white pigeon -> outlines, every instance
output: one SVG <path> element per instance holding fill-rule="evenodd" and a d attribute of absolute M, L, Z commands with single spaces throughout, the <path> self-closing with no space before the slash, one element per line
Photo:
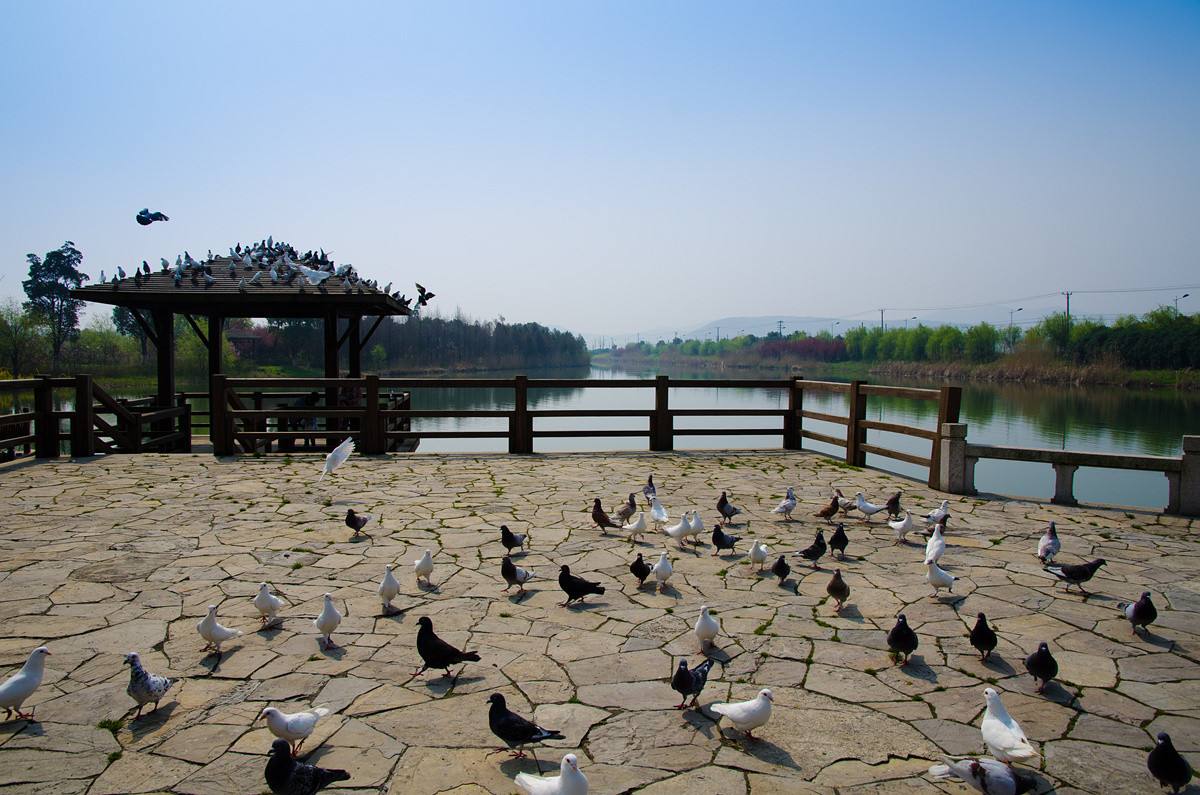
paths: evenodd
<path fill-rule="evenodd" d="M 311 710 L 294 713 L 285 713 L 273 707 L 267 707 L 262 710 L 259 717 L 265 718 L 269 729 L 274 736 L 288 741 L 294 757 L 304 742 L 313 732 L 320 718 L 327 716 L 332 712 L 326 707 L 316 707 Z"/>
<path fill-rule="evenodd" d="M 666 523 L 669 519 L 669 515 L 667 511 L 655 495 L 651 501 L 651 506 L 650 515 L 653 522 L 660 527 Z"/>
<path fill-rule="evenodd" d="M 949 504 L 948 500 L 943 500 L 938 508 L 929 512 L 924 518 L 927 525 L 933 525 L 937 524 L 944 518 L 949 517 Z"/>
<path fill-rule="evenodd" d="M 763 688 L 757 697 L 748 701 L 728 703 L 716 703 L 711 706 L 711 710 L 721 716 L 728 717 L 737 729 L 744 732 L 748 737 L 752 737 L 752 731 L 765 725 L 771 717 L 773 698 L 772 690 Z"/>
<path fill-rule="evenodd" d="M 385 572 L 377 590 L 382 603 L 382 608 L 385 615 L 392 613 L 394 609 L 391 604 L 392 600 L 400 593 L 400 583 L 392 572 L 393 567 L 390 563 L 385 566 Z"/>
<path fill-rule="evenodd" d="M 431 586 L 430 577 L 433 572 L 434 566 L 430 550 L 425 550 L 421 557 L 413 562 L 414 569 L 418 584 L 423 577 L 427 585 Z"/>
<path fill-rule="evenodd" d="M 657 582 L 657 587 L 660 592 L 663 589 L 673 572 L 672 566 L 668 558 L 668 554 L 665 551 L 660 554 L 659 560 L 652 566 L 651 571 Z"/>
<path fill-rule="evenodd" d="M 323 597 L 323 607 L 319 615 L 314 619 L 313 624 L 321 635 L 319 642 L 322 648 L 327 649 L 336 648 L 336 644 L 332 641 L 331 635 L 339 626 L 343 617 L 341 613 L 336 609 L 331 594 L 325 593 Z"/>
<path fill-rule="evenodd" d="M 269 586 L 266 582 L 260 584 L 257 594 L 252 600 L 252 604 L 260 614 L 262 624 L 264 627 L 275 622 L 278 617 L 278 612 L 287 604 L 272 593 Z"/>
<path fill-rule="evenodd" d="M 713 645 L 715 639 L 720 631 L 720 622 L 710 614 L 708 606 L 702 606 L 700 610 L 700 614 L 694 626 L 693 632 L 700 642 L 702 650 L 707 648 Z"/>
<path fill-rule="evenodd" d="M 203 650 L 210 650 L 220 654 L 222 643 L 243 635 L 242 631 L 225 627 L 218 622 L 216 617 L 217 605 L 208 605 L 207 614 L 197 625 L 197 630 L 201 637 L 207 642 Z"/>
<path fill-rule="evenodd" d="M 516 785 L 530 795 L 588 795 L 588 780 L 580 770 L 576 754 L 568 754 L 563 757 L 560 767 L 560 775 L 548 777 L 535 776 L 527 773 L 518 773 L 514 780 Z"/>
<path fill-rule="evenodd" d="M 937 780 L 957 779 L 973 789 L 985 795 L 1015 795 L 1019 792 L 1032 792 L 1037 787 L 1030 774 L 989 758 L 968 758 L 956 761 L 943 756 L 943 763 L 930 767 L 928 772 L 931 777 Z M 1028 787 L 1031 782 L 1034 786 Z"/>
<path fill-rule="evenodd" d="M 698 510 L 692 511 L 692 516 L 690 528 L 688 535 L 692 536 L 694 543 L 699 543 L 696 538 L 702 533 L 705 532 L 705 525 Z"/>
<path fill-rule="evenodd" d="M 18 719 L 32 719 L 35 707 L 25 714 L 19 708 L 36 690 L 42 682 L 44 675 L 45 658 L 51 654 L 47 647 L 41 646 L 32 651 L 21 669 L 0 684 L 0 707 L 4 707 L 6 721 L 14 711 Z"/>
<path fill-rule="evenodd" d="M 758 564 L 759 570 L 761 571 L 770 554 L 769 547 L 763 544 L 757 539 L 755 539 L 749 552 L 749 559 L 752 564 Z"/>
<path fill-rule="evenodd" d="M 685 512 L 678 523 L 663 528 L 663 532 L 678 542 L 682 549 L 683 538 L 691 533 L 690 512 Z"/>
<path fill-rule="evenodd" d="M 916 524 L 913 520 L 909 512 L 905 510 L 903 519 L 899 520 L 888 520 L 888 525 L 896 534 L 897 539 L 895 544 L 905 543 L 907 534 L 916 529 Z"/>
<path fill-rule="evenodd" d="M 327 456 L 325 462 L 323 471 L 318 481 L 319 484 L 327 474 L 331 474 L 346 461 L 355 449 L 355 443 L 352 437 L 348 437 L 332 451 Z"/>
<path fill-rule="evenodd" d="M 878 506 L 866 501 L 862 492 L 856 492 L 855 499 L 855 507 L 864 514 L 865 520 L 869 522 L 871 516 L 884 510 L 884 506 Z"/>
<path fill-rule="evenodd" d="M 647 526 L 644 512 L 638 511 L 632 521 L 620 528 L 629 533 L 631 542 L 636 537 L 642 537 Z"/>
<path fill-rule="evenodd" d="M 793 487 L 788 487 L 785 498 L 779 504 L 771 513 L 782 514 L 787 522 L 792 520 L 791 515 L 797 505 L 797 501 Z"/>
<path fill-rule="evenodd" d="M 998 761 L 1006 763 L 1025 762 L 1041 758 L 1039 754 L 1029 742 L 1024 732 L 1019 725 L 1008 713 L 997 691 L 989 687 L 984 690 L 986 707 L 981 724 L 981 731 L 984 742 L 990 752 Z"/>
<path fill-rule="evenodd" d="M 1061 551 L 1061 542 L 1057 533 L 1055 524 L 1052 520 L 1048 525 L 1045 533 L 1041 538 L 1039 542 L 1037 555 L 1043 564 L 1048 564 L 1052 562 L 1054 557 Z"/>
<path fill-rule="evenodd" d="M 937 597 L 940 589 L 945 588 L 952 594 L 953 583 L 959 578 L 952 575 L 948 572 L 940 568 L 937 563 L 931 560 L 927 560 L 926 563 L 928 569 L 927 580 L 934 590 L 932 596 Z"/>
<path fill-rule="evenodd" d="M 938 562 L 945 553 L 946 543 L 941 529 L 942 525 L 936 524 L 932 534 L 927 542 L 925 557 L 925 562 Z"/>
<path fill-rule="evenodd" d="M 300 265 L 298 268 L 305 279 L 310 285 L 319 286 L 326 280 L 332 276 L 332 272 L 316 270 Z"/>

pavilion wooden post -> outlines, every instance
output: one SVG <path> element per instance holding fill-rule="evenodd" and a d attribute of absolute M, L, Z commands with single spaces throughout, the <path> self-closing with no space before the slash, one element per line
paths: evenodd
<path fill-rule="evenodd" d="M 76 375 L 75 384 L 74 415 L 71 420 L 71 455 L 73 459 L 95 455 L 95 448 L 92 375 Z"/>
<path fill-rule="evenodd" d="M 339 367 L 339 351 L 336 313 L 331 311 L 326 313 L 324 320 L 324 378 L 335 379 L 340 378 Z M 335 386 L 326 387 L 325 396 L 326 409 L 336 409 L 338 405 L 338 390 Z M 334 431 L 338 430 L 336 419 L 330 416 L 326 416 L 326 429 Z M 332 435 L 327 435 L 325 439 L 327 447 L 331 448 L 337 445 L 341 440 Z"/>
<path fill-rule="evenodd" d="M 50 378 L 44 376 L 39 378 L 34 390 L 34 421 L 35 453 L 37 458 L 57 458 L 59 454 L 59 420 L 54 416 L 53 393 Z"/>
<path fill-rule="evenodd" d="M 359 316 L 349 317 L 348 340 L 348 377 L 353 378 L 362 378 L 361 356 L 362 351 L 361 326 L 362 318 Z"/>
<path fill-rule="evenodd" d="M 380 408 L 379 377 L 376 373 L 366 376 L 365 405 L 365 410 L 360 438 L 364 454 L 381 454 L 386 452 L 385 424 L 379 414 Z"/>
<path fill-rule="evenodd" d="M 214 456 L 225 456 L 232 455 L 235 450 L 227 413 L 228 404 L 226 376 L 221 374 L 212 374 L 210 381 L 210 438 L 212 443 Z"/>
<path fill-rule="evenodd" d="M 174 313 L 168 310 L 154 310 L 151 314 L 156 352 L 157 376 L 155 406 L 161 409 L 170 408 L 174 403 L 176 373 L 174 323 Z M 151 429 L 154 435 L 161 435 L 171 432 L 172 420 L 163 420 L 153 424 Z"/>
<path fill-rule="evenodd" d="M 210 377 L 223 372 L 222 351 L 222 334 L 224 319 L 221 315 L 211 314 L 208 317 L 208 333 L 207 337 L 208 349 L 208 368 Z"/>
<path fill-rule="evenodd" d="M 802 419 L 800 414 L 803 406 L 803 392 L 800 378 L 792 381 L 788 396 L 788 411 L 783 424 L 783 449 L 790 450 L 801 450 L 801 425 Z"/>
<path fill-rule="evenodd" d="M 528 377 L 524 375 L 519 375 L 514 378 L 514 412 L 510 420 L 509 438 L 509 452 L 513 454 L 529 454 L 533 453 L 532 418 L 528 412 Z"/>

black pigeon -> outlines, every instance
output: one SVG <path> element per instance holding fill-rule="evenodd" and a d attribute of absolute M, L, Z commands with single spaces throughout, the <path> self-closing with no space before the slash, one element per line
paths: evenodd
<path fill-rule="evenodd" d="M 1187 760 L 1175 749 L 1168 733 L 1160 732 L 1157 736 L 1156 744 L 1147 757 L 1147 767 L 1149 771 L 1162 786 L 1171 788 L 1172 793 L 1179 793 L 1191 780 L 1193 772 Z"/>
<path fill-rule="evenodd" d="M 640 589 L 651 572 L 651 566 L 644 561 L 642 553 L 638 553 L 636 559 L 630 564 L 629 569 L 631 573 L 638 581 L 638 586 Z"/>
<path fill-rule="evenodd" d="M 729 535 L 723 532 L 719 525 L 714 525 L 711 538 L 714 550 L 714 557 L 722 550 L 726 549 L 733 551 L 737 542 L 741 540 L 741 537 Z"/>
<path fill-rule="evenodd" d="M 653 481 L 653 476 L 651 473 L 648 477 L 647 484 L 643 487 L 642 492 L 648 503 L 656 496 L 656 487 Z"/>
<path fill-rule="evenodd" d="M 293 759 L 288 741 L 283 739 L 277 739 L 272 743 L 265 771 L 266 783 L 274 795 L 313 795 L 336 782 L 350 780 L 351 776 L 346 770 L 326 769 L 303 763 Z"/>
<path fill-rule="evenodd" d="M 839 559 L 844 560 L 845 554 L 849 539 L 845 532 L 843 523 L 838 523 L 835 530 L 828 543 L 830 550 L 837 551 Z"/>
<path fill-rule="evenodd" d="M 520 548 L 523 552 L 527 538 L 526 534 L 513 534 L 506 525 L 501 525 L 501 542 L 507 551 L 511 553 L 513 549 Z"/>
<path fill-rule="evenodd" d="M 779 577 L 779 584 L 782 586 L 791 572 L 791 568 L 784 555 L 781 554 L 771 569 L 772 575 Z"/>
<path fill-rule="evenodd" d="M 837 601 L 835 611 L 840 612 L 845 602 L 849 597 L 850 593 L 850 589 L 848 585 L 841 576 L 840 570 L 836 570 L 826 588 L 827 594 Z"/>
<path fill-rule="evenodd" d="M 897 491 L 894 495 L 887 500 L 884 507 L 890 518 L 898 518 L 902 511 L 900 504 L 901 492 Z"/>
<path fill-rule="evenodd" d="M 1096 559 L 1089 563 L 1083 564 L 1057 564 L 1045 566 L 1043 569 L 1067 584 L 1066 590 L 1069 590 L 1071 585 L 1079 586 L 1080 592 L 1088 593 L 1082 588 L 1082 584 L 1090 580 L 1101 566 L 1106 564 L 1105 559 Z"/>
<path fill-rule="evenodd" d="M 915 632 L 909 627 L 905 616 L 900 614 L 895 625 L 889 632 L 887 636 L 887 643 L 894 656 L 903 655 L 903 664 L 907 664 L 910 656 L 918 647 L 919 641 Z"/>
<path fill-rule="evenodd" d="M 560 587 L 568 597 L 560 606 L 566 606 L 575 601 L 584 599 L 588 594 L 604 595 L 605 588 L 597 583 L 586 580 L 570 573 L 569 565 L 561 565 L 558 580 Z"/>
<path fill-rule="evenodd" d="M 418 299 L 417 297 L 418 306 L 422 307 L 427 305 L 430 299 L 434 298 L 435 294 L 426 290 L 423 286 L 418 283 L 415 284 L 418 290 Z"/>
<path fill-rule="evenodd" d="M 392 296 L 402 307 L 405 311 L 409 311 L 412 300 L 403 295 L 397 293 Z"/>
<path fill-rule="evenodd" d="M 741 509 L 734 506 L 728 499 L 726 491 L 722 491 L 717 503 L 717 509 L 722 518 L 722 524 L 727 524 L 736 515 L 741 513 Z"/>
<path fill-rule="evenodd" d="M 591 513 L 592 520 L 602 531 L 606 536 L 606 528 L 621 529 L 621 526 L 614 522 L 603 509 L 599 498 L 595 498 L 593 507 Z"/>
<path fill-rule="evenodd" d="M 698 698 L 705 685 L 714 661 L 713 659 L 709 658 L 689 671 L 686 660 L 680 661 L 671 681 L 671 688 L 682 695 L 682 700 L 680 704 L 676 705 L 676 709 L 685 709 L 688 696 L 692 697 L 691 706 L 698 707 Z"/>
<path fill-rule="evenodd" d="M 1135 603 L 1119 603 L 1118 608 L 1130 622 L 1135 635 L 1139 627 L 1146 628 L 1157 619 L 1157 610 L 1151 600 L 1151 592 L 1143 592 L 1141 596 Z"/>
<path fill-rule="evenodd" d="M 1036 651 L 1025 659 L 1025 668 L 1035 679 L 1041 681 L 1036 692 L 1043 693 L 1048 683 L 1058 675 L 1058 664 L 1050 652 L 1046 642 L 1040 642 Z"/>
<path fill-rule="evenodd" d="M 142 268 L 143 266 L 143 271 L 145 275 L 150 275 L 151 271 L 150 267 L 147 261 L 143 259 Z"/>
<path fill-rule="evenodd" d="M 817 563 L 821 557 L 825 554 L 827 547 L 822 531 L 818 529 L 814 542 L 810 546 L 796 554 L 801 557 L 812 562 L 814 570 L 817 568 Z"/>
<path fill-rule="evenodd" d="M 988 625 L 985 613 L 981 612 L 977 614 L 977 621 L 969 634 L 969 639 L 972 646 L 981 653 L 981 660 L 987 661 L 992 651 L 996 648 L 998 641 L 997 633 Z"/>
<path fill-rule="evenodd" d="M 361 533 L 363 529 L 369 521 L 370 517 L 363 515 L 359 515 L 352 509 L 348 509 L 345 518 L 345 522 L 346 526 L 353 530 L 355 536 Z"/>
<path fill-rule="evenodd" d="M 520 595 L 525 592 L 524 583 L 533 577 L 532 573 L 522 569 L 518 569 L 512 561 L 510 557 L 506 555 L 502 560 L 501 573 L 502 577 L 508 585 L 502 590 L 507 591 L 514 585 L 518 586 Z"/>
<path fill-rule="evenodd" d="M 566 739 L 559 731 L 545 729 L 507 709 L 505 697 L 498 693 L 492 693 L 488 699 L 490 704 L 488 720 L 491 731 L 507 745 L 509 749 L 515 749 L 512 754 L 516 758 L 525 758 L 524 746 L 553 739 Z M 530 750 L 536 763 L 536 754 Z"/>
<path fill-rule="evenodd" d="M 417 649 L 424 664 L 413 676 L 418 676 L 430 668 L 442 669 L 445 676 L 450 677 L 449 668 L 454 665 L 467 662 L 480 662 L 478 653 L 461 651 L 439 638 L 434 632 L 431 619 L 424 615 L 418 620 Z M 462 672 L 461 668 L 459 672 L 451 678 L 456 680 Z"/>
<path fill-rule="evenodd" d="M 144 208 L 137 213 L 136 218 L 137 223 L 144 226 L 147 226 L 156 221 L 168 221 L 169 219 L 166 215 L 161 212 L 150 212 L 148 208 Z"/>

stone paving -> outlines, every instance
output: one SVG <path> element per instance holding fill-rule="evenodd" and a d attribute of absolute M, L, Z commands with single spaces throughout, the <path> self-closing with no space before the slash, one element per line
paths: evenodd
<path fill-rule="evenodd" d="M 1042 792 L 1144 793 L 1159 791 L 1144 766 L 1152 735 L 1164 728 L 1200 767 L 1200 549 L 1188 520 L 1135 511 L 1056 507 L 1031 501 L 955 498 L 945 567 L 963 579 L 952 594 L 931 599 L 919 545 L 895 546 L 886 525 L 847 518 L 848 559 L 813 570 L 796 557 L 787 588 L 743 558 L 753 537 L 789 554 L 810 543 L 832 486 L 881 501 L 896 488 L 923 514 L 942 498 L 921 484 L 806 452 L 652 454 L 430 455 L 372 459 L 359 456 L 318 487 L 319 457 L 218 460 L 208 456 L 118 456 L 79 462 L 18 462 L 0 469 L 0 677 L 9 675 L 39 643 L 52 649 L 44 685 L 33 697 L 38 722 L 0 722 L 0 793 L 185 793 L 199 795 L 265 792 L 262 774 L 271 738 L 258 712 L 323 704 L 334 710 L 305 746 L 311 762 L 352 771 L 344 793 L 515 793 L 514 774 L 535 764 L 498 754 L 486 718 L 488 693 L 502 692 L 512 708 L 566 735 L 538 751 L 545 772 L 567 751 L 576 753 L 595 793 L 831 793 L 966 791 L 922 775 L 939 754 L 981 754 L 982 690 L 991 683 L 1042 753 Z M 676 572 L 666 593 L 638 587 L 626 570 L 636 548 L 653 558 L 666 536 L 638 546 L 593 528 L 587 510 L 594 495 L 612 507 L 653 472 L 671 516 L 698 507 L 711 527 L 720 489 L 744 509 L 739 553 L 713 557 L 707 543 L 694 553 L 669 544 Z M 720 659 L 697 710 L 675 711 L 677 696 L 666 684 L 675 659 L 701 660 L 690 627 L 703 603 L 721 619 Z M 454 686 L 432 673 L 414 679 L 416 621 L 427 614 L 443 638 L 481 654 Z M 1050 518 L 1059 524 L 1065 562 L 1107 558 L 1086 599 L 1055 586 L 1034 557 L 1038 535 Z M 137 650 L 150 671 L 181 678 L 157 712 L 133 721 L 122 653 Z M 748 742 L 706 708 L 717 700 L 749 698 L 765 685 L 775 692 L 775 716 Z M 532 534 L 532 549 L 516 561 L 540 576 L 523 600 L 501 592 L 499 524 Z M 205 655 L 194 626 L 211 602 L 225 624 L 245 630 L 220 659 Z M 554 577 L 562 563 L 607 585 L 606 595 L 565 609 Z M 261 632 L 250 600 L 260 581 L 269 582 L 291 601 L 281 627 Z M 1060 663 L 1062 679 L 1038 696 L 1021 660 L 1045 639 Z M 911 665 L 897 668 L 886 653 L 885 633 L 902 610 L 921 639 Z M 334 638 L 342 648 L 322 652 L 312 623 L 326 590 L 350 611 Z M 1148 637 L 1134 637 L 1115 605 L 1151 589 L 1160 614 Z M 998 653 L 984 665 L 965 637 L 980 610 L 1002 635 Z M 398 562 L 400 615 L 382 617 L 375 590 L 386 562 Z M 853 592 L 840 616 L 824 594 L 833 567 L 840 567 Z M 377 516 L 368 537 L 354 542 L 342 521 L 347 506 Z M 432 590 L 417 586 L 410 564 L 427 547 L 436 553 Z M 792 524 L 770 514 L 788 484 L 802 500 Z"/>

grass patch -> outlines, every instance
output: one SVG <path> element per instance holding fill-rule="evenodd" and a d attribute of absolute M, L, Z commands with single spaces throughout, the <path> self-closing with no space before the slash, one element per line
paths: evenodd
<path fill-rule="evenodd" d="M 668 607 L 664 609 L 667 614 L 673 614 L 674 610 L 672 607 Z"/>
<path fill-rule="evenodd" d="M 310 655 L 307 660 L 309 662 L 315 662 L 320 660 L 320 656 L 313 654 L 315 655 Z"/>
<path fill-rule="evenodd" d="M 508 612 L 502 612 L 498 615 L 502 618 L 511 618 L 512 614 Z"/>
<path fill-rule="evenodd" d="M 576 695 L 572 695 L 570 699 L 569 699 L 567 703 L 574 704 L 581 704 L 581 702 Z"/>
<path fill-rule="evenodd" d="M 728 568 L 720 570 L 716 573 L 719 577 L 723 578 L 726 577 L 728 573 Z"/>
<path fill-rule="evenodd" d="M 290 549 L 290 551 L 298 553 L 311 553 L 315 552 L 312 549 L 303 547 L 298 547 Z"/>
<path fill-rule="evenodd" d="M 864 672 L 869 675 L 873 676 L 877 674 L 877 669 L 873 668 L 867 668 Z"/>
<path fill-rule="evenodd" d="M 115 736 L 124 726 L 124 719 L 113 719 L 109 718 L 98 721 L 97 728 L 108 731 Z"/>
<path fill-rule="evenodd" d="M 293 562 L 290 569 L 294 571 L 303 568 L 303 564 L 299 562 Z"/>
<path fill-rule="evenodd" d="M 764 623 L 755 628 L 753 634 L 760 636 L 765 634 L 773 622 L 773 617 Z"/>
<path fill-rule="evenodd" d="M 107 758 L 109 764 L 111 764 L 118 760 L 122 757 L 123 753 L 120 749 L 109 754 Z"/>
<path fill-rule="evenodd" d="M 332 497 L 325 497 L 321 504 L 325 507 L 330 507 L 332 504 Z"/>
<path fill-rule="evenodd" d="M 938 685 L 940 686 L 935 687 L 934 692 L 943 692 L 947 689 L 946 688 L 945 686 Z"/>

